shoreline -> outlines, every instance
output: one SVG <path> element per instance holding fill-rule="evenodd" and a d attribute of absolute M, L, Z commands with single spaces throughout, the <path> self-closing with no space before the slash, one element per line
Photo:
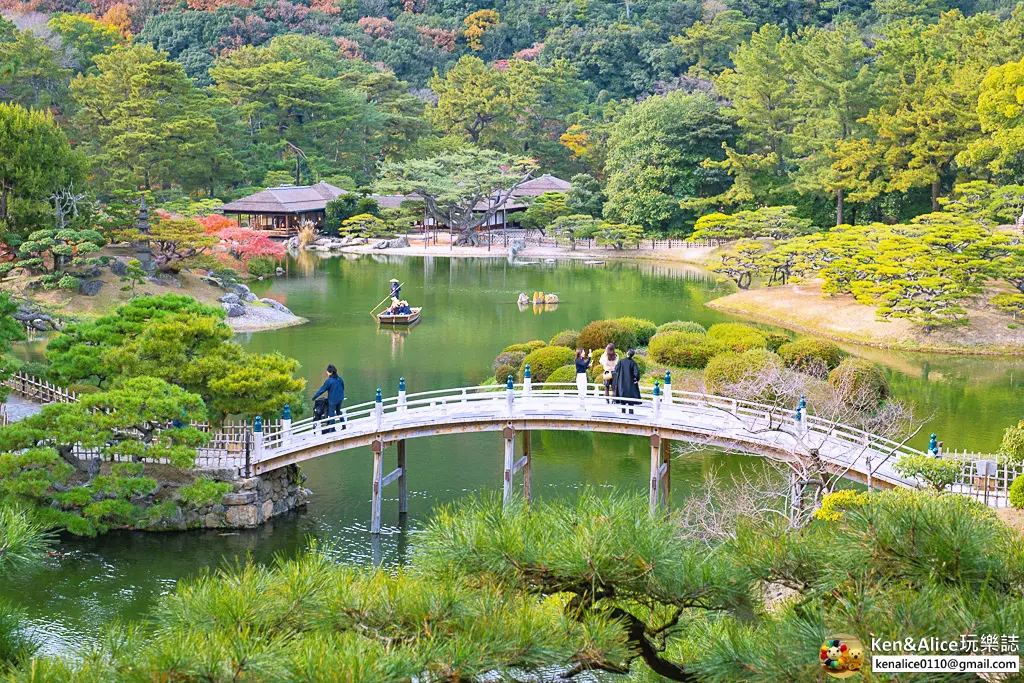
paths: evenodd
<path fill-rule="evenodd" d="M 625 249 L 621 250 L 594 248 L 573 250 L 567 247 L 534 245 L 517 253 L 516 260 L 534 260 L 538 259 L 607 261 L 616 260 L 671 262 L 703 267 L 708 257 L 717 247 L 708 247 L 641 249 Z M 413 238 L 409 247 L 377 249 L 370 244 L 344 247 L 332 253 L 337 254 L 358 254 L 449 257 L 460 258 L 508 258 L 508 248 L 499 244 L 492 245 L 490 249 L 485 245 L 475 247 L 469 246 L 452 247 L 445 239 L 436 244 L 425 246 L 420 239 Z"/>
<path fill-rule="evenodd" d="M 1024 357 L 1024 327 L 1018 330 L 1006 328 L 1014 322 L 1010 317 L 989 308 L 968 307 L 970 325 L 925 333 L 905 320 L 878 321 L 874 309 L 857 303 L 849 296 L 823 297 L 818 281 L 803 284 L 741 291 L 704 303 L 710 309 L 797 332 L 855 346 L 898 351 L 956 356 Z"/>

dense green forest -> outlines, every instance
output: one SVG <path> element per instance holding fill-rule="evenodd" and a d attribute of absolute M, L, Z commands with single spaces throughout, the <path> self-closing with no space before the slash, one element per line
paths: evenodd
<path fill-rule="evenodd" d="M 54 193 L 72 187 L 107 202 L 148 190 L 158 205 L 210 208 L 262 186 L 322 179 L 351 189 L 374 185 L 382 167 L 478 147 L 536 161 L 538 170 L 577 180 L 576 214 L 598 215 L 653 232 L 687 234 L 701 214 L 788 205 L 817 227 L 846 223 L 899 222 L 938 208 L 940 198 L 965 179 L 1014 185 L 1024 172 L 1021 152 L 1024 11 L 1004 2 L 788 0 L 679 0 L 513 0 L 473 3 L 450 0 L 311 0 L 311 5 L 285 0 L 79 0 L 6 1 L 0 32 L 0 96 L 35 113 L 6 109 L 0 129 L 5 160 L 0 161 L 0 233 L 8 244 L 49 222 Z"/>

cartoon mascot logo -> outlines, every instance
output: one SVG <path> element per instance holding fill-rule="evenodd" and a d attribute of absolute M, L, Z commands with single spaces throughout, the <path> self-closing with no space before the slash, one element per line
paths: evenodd
<path fill-rule="evenodd" d="M 821 646 L 819 652 L 819 658 L 825 673 L 832 678 L 847 678 L 859 673 L 866 662 L 867 657 L 865 649 L 857 637 L 847 634 L 838 634 L 828 638 Z"/>

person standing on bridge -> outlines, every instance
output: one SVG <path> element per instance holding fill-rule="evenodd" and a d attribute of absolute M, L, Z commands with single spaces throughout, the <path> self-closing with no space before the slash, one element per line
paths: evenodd
<path fill-rule="evenodd" d="M 633 414 L 632 405 L 638 403 L 641 397 L 639 385 L 640 375 L 639 366 L 633 359 L 635 352 L 632 348 L 627 351 L 626 357 L 619 361 L 613 374 L 613 382 L 614 394 L 617 398 L 626 400 L 619 400 L 615 402 L 630 405 L 628 413 Z M 626 408 L 621 409 L 625 412 Z"/>
<path fill-rule="evenodd" d="M 342 379 L 338 374 L 335 366 L 331 364 L 326 367 L 327 378 L 319 390 L 313 396 L 314 403 L 320 395 L 327 393 L 328 411 L 327 417 L 332 418 L 341 415 L 341 406 L 344 399 L 344 383 Z"/>
<path fill-rule="evenodd" d="M 605 392 L 605 396 L 609 396 L 611 391 L 613 376 L 619 360 L 614 347 L 614 343 L 609 343 L 606 348 L 599 361 L 603 369 L 603 383 Z"/>
<path fill-rule="evenodd" d="M 577 348 L 575 357 L 576 383 L 581 397 L 585 396 L 587 391 L 588 379 L 587 372 L 591 363 L 591 356 L 589 352 L 585 352 L 583 348 Z"/>

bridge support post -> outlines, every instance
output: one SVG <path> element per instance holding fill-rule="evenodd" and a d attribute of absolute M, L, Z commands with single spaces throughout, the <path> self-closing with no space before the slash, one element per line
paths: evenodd
<path fill-rule="evenodd" d="M 386 444 L 381 440 L 377 439 L 372 442 L 371 447 L 373 454 L 373 470 L 370 534 L 379 534 L 381 530 L 381 501 L 383 485 L 382 479 L 383 475 L 382 471 L 383 467 L 383 452 Z"/>
<path fill-rule="evenodd" d="M 522 468 L 523 474 L 523 493 L 525 500 L 529 503 L 532 498 L 532 453 L 531 436 L 532 432 L 529 429 L 522 432 L 522 440 L 523 462 Z"/>
<path fill-rule="evenodd" d="M 503 429 L 504 445 L 504 469 L 503 492 L 503 504 L 508 505 L 511 500 L 512 494 L 512 483 L 514 474 L 515 434 L 515 429 L 510 426 Z"/>
<path fill-rule="evenodd" d="M 397 466 L 401 473 L 398 478 L 399 494 L 399 514 L 402 515 L 406 514 L 408 510 L 408 495 L 407 480 L 406 457 L 406 446 L 405 439 L 402 439 L 397 442 Z"/>
<path fill-rule="evenodd" d="M 661 463 L 663 470 L 661 484 L 661 493 L 662 491 L 661 501 L 662 507 L 667 510 L 669 508 L 671 483 L 670 469 L 671 451 L 670 447 L 671 441 L 662 438 L 660 443 Z"/>
<path fill-rule="evenodd" d="M 671 372 L 667 369 L 664 378 L 664 402 L 669 405 L 673 403 L 672 382 Z"/>
<path fill-rule="evenodd" d="M 669 442 L 656 433 L 650 437 L 651 451 L 650 509 L 652 515 L 656 513 L 659 508 L 667 509 L 669 505 L 671 479 L 670 478 L 670 447 Z"/>
<path fill-rule="evenodd" d="M 650 514 L 654 514 L 657 510 L 658 502 L 662 493 L 662 437 L 656 434 L 651 434 L 650 439 Z"/>

